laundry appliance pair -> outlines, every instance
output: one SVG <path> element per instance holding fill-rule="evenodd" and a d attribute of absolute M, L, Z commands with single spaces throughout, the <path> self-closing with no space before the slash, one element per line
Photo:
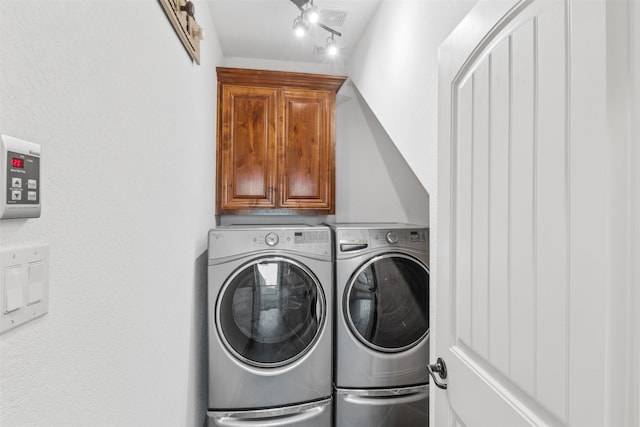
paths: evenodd
<path fill-rule="evenodd" d="M 424 227 L 395 224 L 331 224 L 327 225 L 290 225 L 228 226 L 209 231 L 209 397 L 208 426 L 296 427 L 363 426 L 428 426 L 428 376 L 429 320 L 428 230 Z"/>

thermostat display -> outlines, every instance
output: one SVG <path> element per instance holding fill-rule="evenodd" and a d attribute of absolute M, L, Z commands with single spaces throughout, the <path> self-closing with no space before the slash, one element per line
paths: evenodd
<path fill-rule="evenodd" d="M 39 217 L 41 212 L 40 191 L 41 187 L 40 170 L 41 149 L 39 145 L 1 134 L 1 141 L 0 164 L 5 165 L 6 172 L 2 172 L 0 192 L 0 219 Z"/>

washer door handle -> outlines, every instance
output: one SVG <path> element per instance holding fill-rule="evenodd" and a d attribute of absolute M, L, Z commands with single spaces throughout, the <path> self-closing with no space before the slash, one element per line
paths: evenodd
<path fill-rule="evenodd" d="M 443 380 L 447 378 L 447 371 L 445 362 L 442 358 L 438 358 L 435 364 L 428 364 L 427 367 L 428 371 L 434 382 L 434 383 L 438 388 L 446 390 L 448 385 L 444 382 L 440 382 L 436 377 L 434 373 L 437 373 L 439 377 Z"/>

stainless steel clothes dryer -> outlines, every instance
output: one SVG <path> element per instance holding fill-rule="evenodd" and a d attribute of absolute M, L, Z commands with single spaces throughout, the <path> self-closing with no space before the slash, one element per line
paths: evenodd
<path fill-rule="evenodd" d="M 231 226 L 209 230 L 208 292 L 209 388 L 208 426 L 284 426 L 327 427 L 331 424 L 332 404 L 332 304 L 332 251 L 330 230 L 326 226 Z"/>
<path fill-rule="evenodd" d="M 335 256 L 335 342 L 334 355 L 335 409 L 335 426 L 411 426 L 428 425 L 428 372 L 426 367 L 429 355 L 429 308 L 428 229 L 422 226 L 403 224 L 329 224 L 334 234 Z"/>

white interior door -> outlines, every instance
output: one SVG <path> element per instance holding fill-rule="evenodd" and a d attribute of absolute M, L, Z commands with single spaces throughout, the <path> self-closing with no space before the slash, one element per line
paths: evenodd
<path fill-rule="evenodd" d="M 436 413 L 432 425 L 511 427 L 534 425 L 605 426 L 618 419 L 610 406 L 625 397 L 624 385 L 608 379 L 607 375 L 624 374 L 627 365 L 614 363 L 625 358 L 622 340 L 611 339 L 611 331 L 629 324 L 614 312 L 624 309 L 624 292 L 611 292 L 624 277 L 615 272 L 628 267 L 618 257 L 628 255 L 622 224 L 629 224 L 629 166 L 617 162 L 629 145 L 611 143 L 607 119 L 612 104 L 608 94 L 607 6 L 606 0 L 557 0 L 481 1 L 443 45 L 440 52 L 440 81 L 439 166 L 436 292 L 436 348 L 432 354 L 444 358 L 449 372 L 447 391 L 434 390 Z"/>

